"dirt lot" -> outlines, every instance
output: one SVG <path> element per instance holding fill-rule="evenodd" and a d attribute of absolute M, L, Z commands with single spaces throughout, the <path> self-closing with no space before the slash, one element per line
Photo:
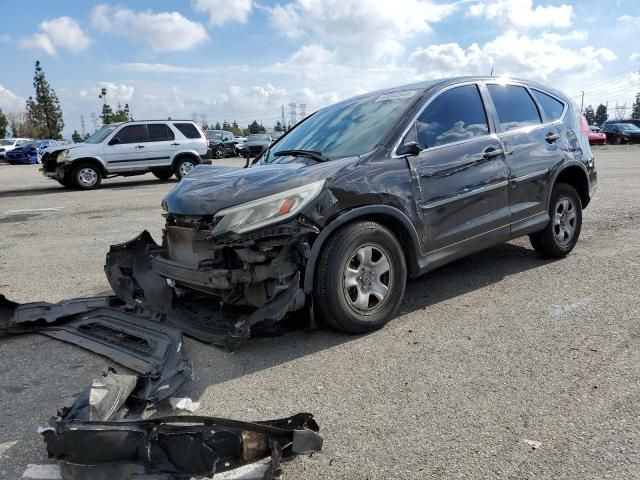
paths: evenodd
<path fill-rule="evenodd" d="M 304 410 L 315 414 L 326 442 L 323 453 L 296 459 L 284 466 L 284 479 L 375 479 L 458 478 L 569 479 L 640 478 L 640 226 L 640 148 L 609 146 L 595 149 L 600 181 L 596 197 L 585 213 L 581 240 L 567 260 L 544 262 L 535 255 L 526 238 L 497 247 L 449 265 L 410 283 L 400 315 L 381 331 L 365 336 L 347 336 L 326 330 L 293 332 L 278 338 L 258 338 L 233 354 L 188 339 L 187 346 L 196 377 L 181 393 L 201 402 L 200 414 L 254 420 L 285 416 Z M 146 228 L 158 239 L 163 222 L 159 201 L 176 183 L 158 181 L 152 176 L 107 180 L 97 192 L 69 192 L 39 175 L 35 166 L 0 167 L 0 292 L 17 301 L 57 300 L 106 292 L 108 285 L 102 270 L 105 252 L 111 244 L 129 240 Z M 44 425 L 65 397 L 80 390 L 109 365 L 103 358 L 37 334 L 0 340 L 0 479 L 22 479 L 28 464 L 47 464 L 46 450 L 35 428 Z"/>

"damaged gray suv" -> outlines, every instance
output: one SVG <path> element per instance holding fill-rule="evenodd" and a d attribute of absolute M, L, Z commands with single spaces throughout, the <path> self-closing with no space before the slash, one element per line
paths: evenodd
<path fill-rule="evenodd" d="M 415 277 L 465 255 L 528 234 L 534 249 L 544 257 L 560 258 L 572 251 L 580 235 L 583 209 L 588 206 L 597 183 L 597 174 L 587 136 L 588 129 L 575 103 L 561 92 L 542 84 L 489 77 L 466 77 L 425 82 L 359 96 L 317 111 L 288 132 L 245 169 L 200 166 L 184 179 L 161 201 L 167 222 L 160 246 L 145 232 L 129 243 L 113 246 L 107 257 L 106 274 L 120 299 L 164 313 L 168 321 L 199 338 L 231 346 L 247 338 L 252 327 L 278 322 L 289 312 L 309 307 L 326 323 L 346 333 L 368 332 L 382 327 L 391 319 L 402 301 L 407 277 Z"/>

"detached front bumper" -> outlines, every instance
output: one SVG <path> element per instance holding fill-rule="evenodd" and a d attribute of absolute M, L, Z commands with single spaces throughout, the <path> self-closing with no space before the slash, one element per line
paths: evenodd
<path fill-rule="evenodd" d="M 211 245 L 192 229 L 168 227 L 165 241 L 167 245 L 160 248 L 146 230 L 130 242 L 112 246 L 107 256 L 105 270 L 108 279 L 116 295 L 128 304 L 153 311 L 188 335 L 207 342 L 235 349 L 248 339 L 252 328 L 258 324 L 273 324 L 280 321 L 288 312 L 301 309 L 305 304 L 305 296 L 300 286 L 300 271 L 305 249 L 297 246 L 283 246 L 275 256 L 268 258 L 257 250 L 240 245 L 236 248 Z"/>

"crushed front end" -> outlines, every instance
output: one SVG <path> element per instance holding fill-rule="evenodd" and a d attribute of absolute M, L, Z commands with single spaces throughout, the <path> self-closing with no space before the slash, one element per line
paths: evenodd
<path fill-rule="evenodd" d="M 165 214 L 166 222 L 161 245 L 157 245 L 146 231 L 130 242 L 112 246 L 107 256 L 105 271 L 115 293 L 125 302 L 162 314 L 167 322 L 182 329 L 185 334 L 232 349 L 237 347 L 249 337 L 251 328 L 258 324 L 267 328 L 282 319 L 286 313 L 302 309 L 306 300 L 300 281 L 310 250 L 310 244 L 320 229 L 299 211 L 305 200 L 318 197 L 323 181 L 310 186 L 306 186 L 206 215 Z M 269 222 L 273 216 L 278 222 Z"/>

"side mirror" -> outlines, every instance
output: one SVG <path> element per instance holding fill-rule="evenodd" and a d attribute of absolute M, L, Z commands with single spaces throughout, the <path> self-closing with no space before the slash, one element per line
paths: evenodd
<path fill-rule="evenodd" d="M 407 143 L 398 148 L 397 155 L 403 155 L 414 156 L 419 155 L 422 149 L 418 143 L 414 141 Z"/>
<path fill-rule="evenodd" d="M 121 143 L 119 138 L 117 135 L 110 140 L 109 145 L 116 145 Z"/>

